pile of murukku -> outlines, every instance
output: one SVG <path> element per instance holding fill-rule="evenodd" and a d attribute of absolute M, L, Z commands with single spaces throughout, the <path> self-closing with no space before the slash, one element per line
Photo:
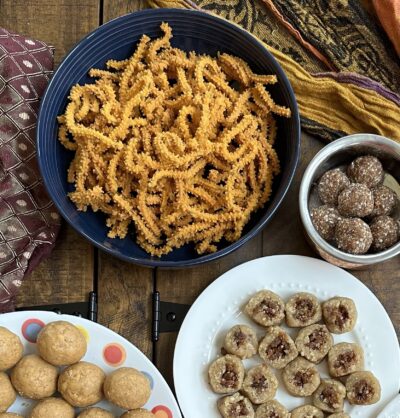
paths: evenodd
<path fill-rule="evenodd" d="M 239 58 L 223 53 L 214 58 L 185 52 L 171 46 L 172 31 L 168 24 L 162 23 L 163 37 L 152 40 L 144 34 L 131 58 L 121 61 L 110 60 L 106 64 L 106 70 L 91 69 L 88 74 L 96 80 L 93 84 L 77 85 L 72 87 L 65 113 L 59 117 L 59 141 L 75 154 L 68 171 L 68 181 L 74 184 L 75 190 L 68 195 L 80 211 L 101 211 L 107 215 L 108 237 L 123 238 L 132 230 L 139 245 L 151 255 L 160 256 L 189 243 L 194 243 L 199 254 L 216 251 L 218 242 L 224 239 L 231 243 L 239 238 L 252 213 L 265 204 L 270 197 L 273 178 L 279 173 L 279 161 L 273 146 L 277 131 L 274 115 L 290 117 L 290 110 L 275 103 L 265 86 L 277 82 L 276 75 L 255 75 L 246 62 Z"/>

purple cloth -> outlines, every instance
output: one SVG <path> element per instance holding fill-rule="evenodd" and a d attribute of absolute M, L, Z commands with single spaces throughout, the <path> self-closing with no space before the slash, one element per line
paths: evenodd
<path fill-rule="evenodd" d="M 41 180 L 36 158 L 36 124 L 41 97 L 47 85 L 53 69 L 53 48 L 40 41 L 21 36 L 0 28 L 0 313 L 13 309 L 13 299 L 25 276 L 39 263 L 41 259 L 49 254 L 55 242 L 60 223 L 60 217 L 47 195 Z"/>
<path fill-rule="evenodd" d="M 376 92 L 387 99 L 392 101 L 400 106 L 400 96 L 391 90 L 384 86 L 378 82 L 369 78 L 359 74 L 350 72 L 341 72 L 337 73 L 331 72 L 323 72 L 321 73 L 315 73 L 312 75 L 319 78 L 324 77 L 329 77 L 339 82 L 346 83 L 350 83 Z"/>

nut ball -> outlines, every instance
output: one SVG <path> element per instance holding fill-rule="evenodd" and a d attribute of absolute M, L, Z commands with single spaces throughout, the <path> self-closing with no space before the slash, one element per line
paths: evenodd
<path fill-rule="evenodd" d="M 16 399 L 16 393 L 10 381 L 9 376 L 2 372 L 0 372 L 0 412 L 4 412 L 8 410 L 15 401 Z"/>
<path fill-rule="evenodd" d="M 370 229 L 372 234 L 373 239 L 372 244 L 372 249 L 375 251 L 382 251 L 392 246 L 399 241 L 400 236 L 400 232 L 399 223 L 389 216 L 384 215 L 378 217 L 374 219 L 370 225 Z"/>
<path fill-rule="evenodd" d="M 378 158 L 370 155 L 359 157 L 352 161 L 347 170 L 347 174 L 350 179 L 353 183 L 360 183 L 365 184 L 369 188 L 375 187 L 382 183 L 384 177 L 384 173 L 382 165 Z"/>
<path fill-rule="evenodd" d="M 143 407 L 147 402 L 151 394 L 151 389 L 149 381 L 144 374 L 133 368 L 123 367 L 113 372 L 106 377 L 104 384 L 104 393 L 107 400 L 112 403 L 124 409 L 131 410 L 137 409 Z"/>
<path fill-rule="evenodd" d="M 58 371 L 56 367 L 48 363 L 35 354 L 31 354 L 22 358 L 11 372 L 11 381 L 14 387 L 20 395 L 20 396 L 32 399 L 43 399 L 51 396 L 55 393 L 57 386 Z"/>
<path fill-rule="evenodd" d="M 335 236 L 335 229 L 338 221 L 341 217 L 337 209 L 331 206 L 324 205 L 317 208 L 313 208 L 310 213 L 311 219 L 314 226 L 317 231 L 321 236 L 323 238 L 328 241 L 333 241 Z"/>
<path fill-rule="evenodd" d="M 318 185 L 318 194 L 322 202 L 328 205 L 336 205 L 339 193 L 344 189 L 350 185 L 350 181 L 344 172 L 339 169 L 333 169 L 324 173 L 320 179 Z"/>
<path fill-rule="evenodd" d="M 86 407 L 95 404 L 103 399 L 103 393 L 102 389 L 105 377 L 104 372 L 97 365 L 86 362 L 80 362 L 68 367 L 61 373 L 58 383 L 58 389 L 64 399 L 71 405 L 77 407 Z"/>
<path fill-rule="evenodd" d="M 85 410 L 80 413 L 77 418 L 114 418 L 114 415 L 108 411 L 105 410 L 101 408 L 96 407 L 92 407 Z"/>
<path fill-rule="evenodd" d="M 23 353 L 23 346 L 18 336 L 13 333 L 4 327 L 0 327 L 0 371 L 4 371 L 9 369 L 15 366 L 22 357 Z"/>
<path fill-rule="evenodd" d="M 70 323 L 65 321 L 56 321 L 46 325 L 40 332 L 37 339 L 37 346 L 40 356 L 49 363 L 58 366 L 64 366 L 74 364 L 80 361 L 85 354 L 87 349 L 86 339 L 82 333 L 77 327 Z"/>
<path fill-rule="evenodd" d="M 373 194 L 374 200 L 374 208 L 370 216 L 373 217 L 385 215 L 390 215 L 395 207 L 398 201 L 397 195 L 391 188 L 381 185 L 371 190 Z"/>
<path fill-rule="evenodd" d="M 58 398 L 48 398 L 38 403 L 32 410 L 28 418 L 74 418 L 75 416 L 74 409 L 66 402 L 62 399 Z"/>
<path fill-rule="evenodd" d="M 338 209 L 339 213 L 343 216 L 350 217 L 363 217 L 367 216 L 371 214 L 374 208 L 374 201 L 373 194 L 366 185 L 358 183 L 350 185 L 339 194 L 338 201 Z"/>
<path fill-rule="evenodd" d="M 365 254 L 371 246 L 373 238 L 370 228 L 365 222 L 358 218 L 351 218 L 347 219 L 342 219 L 338 221 L 335 232 L 335 238 L 337 246 L 340 250 L 352 254 Z"/>
<path fill-rule="evenodd" d="M 128 411 L 121 416 L 121 418 L 155 418 L 156 416 L 154 414 L 147 410 L 143 409 L 138 409 L 136 410 Z"/>

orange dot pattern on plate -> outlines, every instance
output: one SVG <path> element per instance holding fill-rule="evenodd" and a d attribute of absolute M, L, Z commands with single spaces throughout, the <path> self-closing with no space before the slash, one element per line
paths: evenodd
<path fill-rule="evenodd" d="M 165 406 L 161 405 L 154 407 L 151 412 L 158 418 L 173 418 L 173 416 L 171 410 Z"/>
<path fill-rule="evenodd" d="M 124 348 L 124 347 L 117 343 L 110 343 L 105 346 L 103 350 L 103 355 L 105 362 L 109 365 L 113 367 L 118 367 L 122 365 L 125 361 L 126 359 L 126 352 Z"/>
<path fill-rule="evenodd" d="M 36 343 L 37 337 L 42 328 L 45 326 L 44 322 L 40 320 L 35 318 L 30 318 L 32 319 L 28 319 L 22 324 L 21 331 L 23 336 L 28 342 L 32 343 Z"/>

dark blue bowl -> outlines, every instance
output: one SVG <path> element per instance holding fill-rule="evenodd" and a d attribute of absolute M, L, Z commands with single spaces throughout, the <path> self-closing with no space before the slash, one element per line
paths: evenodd
<path fill-rule="evenodd" d="M 126 261 L 149 266 L 180 267 L 195 265 L 219 258 L 237 249 L 260 231 L 272 217 L 281 203 L 291 183 L 298 160 L 300 144 L 300 130 L 298 110 L 291 86 L 280 66 L 266 48 L 250 34 L 225 20 L 203 12 L 177 9 L 159 9 L 142 11 L 126 15 L 111 21 L 95 30 L 78 43 L 62 62 L 49 84 L 42 101 L 37 130 L 37 143 L 39 164 L 45 184 L 50 195 L 63 217 L 81 234 L 101 249 Z M 270 89 L 272 95 L 276 103 L 290 107 L 293 116 L 289 119 L 278 118 L 278 135 L 276 146 L 281 162 L 282 170 L 281 175 L 275 179 L 272 197 L 264 208 L 253 214 L 240 239 L 233 243 L 221 242 L 216 253 L 199 256 L 192 245 L 187 245 L 160 258 L 152 257 L 137 245 L 133 236 L 128 236 L 124 239 L 111 239 L 107 237 L 105 218 L 102 214 L 89 211 L 85 213 L 78 211 L 66 194 L 73 189 L 67 182 L 67 170 L 73 154 L 63 148 L 57 139 L 58 127 L 56 117 L 64 112 L 70 87 L 77 83 L 82 84 L 94 81 L 87 74 L 90 67 L 104 68 L 106 60 L 113 59 L 121 60 L 131 56 L 140 37 L 145 33 L 153 38 L 161 35 L 160 25 L 163 21 L 168 22 L 173 30 L 172 45 L 187 51 L 216 55 L 218 51 L 231 53 L 246 60 L 256 73 L 276 73 L 280 82 Z"/>

